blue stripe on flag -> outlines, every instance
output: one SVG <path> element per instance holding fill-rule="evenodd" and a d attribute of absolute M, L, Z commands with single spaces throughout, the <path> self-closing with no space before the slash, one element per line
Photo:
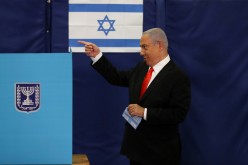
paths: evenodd
<path fill-rule="evenodd" d="M 99 46 L 100 47 L 139 47 L 140 43 L 140 39 L 69 39 L 69 46 L 72 47 L 82 47 L 82 45 L 77 42 L 80 40 L 90 42 L 91 42 Z"/>
<path fill-rule="evenodd" d="M 69 7 L 69 12 L 143 12 L 143 5 L 141 4 L 70 4 Z"/>

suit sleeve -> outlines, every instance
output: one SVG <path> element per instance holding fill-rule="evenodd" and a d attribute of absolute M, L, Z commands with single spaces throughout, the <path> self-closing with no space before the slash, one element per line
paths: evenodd
<path fill-rule="evenodd" d="M 118 86 L 128 87 L 129 83 L 129 77 L 130 77 L 132 73 L 131 69 L 130 71 L 118 71 L 109 61 L 105 56 L 102 56 L 92 67 L 106 79 L 110 84 Z"/>

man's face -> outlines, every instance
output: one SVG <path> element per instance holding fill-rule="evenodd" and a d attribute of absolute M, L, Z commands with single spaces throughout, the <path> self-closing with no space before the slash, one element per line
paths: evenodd
<path fill-rule="evenodd" d="M 149 36 L 150 35 L 144 34 L 141 38 L 140 43 L 140 47 L 141 49 L 140 54 L 144 59 L 144 61 L 148 64 L 146 65 L 153 66 L 159 62 L 159 44 L 155 43 L 153 43 Z"/>

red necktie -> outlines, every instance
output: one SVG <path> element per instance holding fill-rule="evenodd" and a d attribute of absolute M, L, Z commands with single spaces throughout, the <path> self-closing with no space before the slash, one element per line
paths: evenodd
<path fill-rule="evenodd" d="M 146 74 L 142 83 L 141 91 L 140 92 L 140 99 L 142 97 L 146 90 L 152 76 L 152 72 L 155 70 L 151 67 Z"/>

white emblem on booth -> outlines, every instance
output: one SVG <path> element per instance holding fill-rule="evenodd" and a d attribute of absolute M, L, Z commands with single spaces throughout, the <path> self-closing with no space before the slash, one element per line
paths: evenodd
<path fill-rule="evenodd" d="M 16 83 L 15 86 L 15 101 L 16 109 L 21 112 L 27 112 L 25 113 L 33 112 L 37 111 L 39 109 L 40 105 L 40 84 L 38 83 Z"/>

